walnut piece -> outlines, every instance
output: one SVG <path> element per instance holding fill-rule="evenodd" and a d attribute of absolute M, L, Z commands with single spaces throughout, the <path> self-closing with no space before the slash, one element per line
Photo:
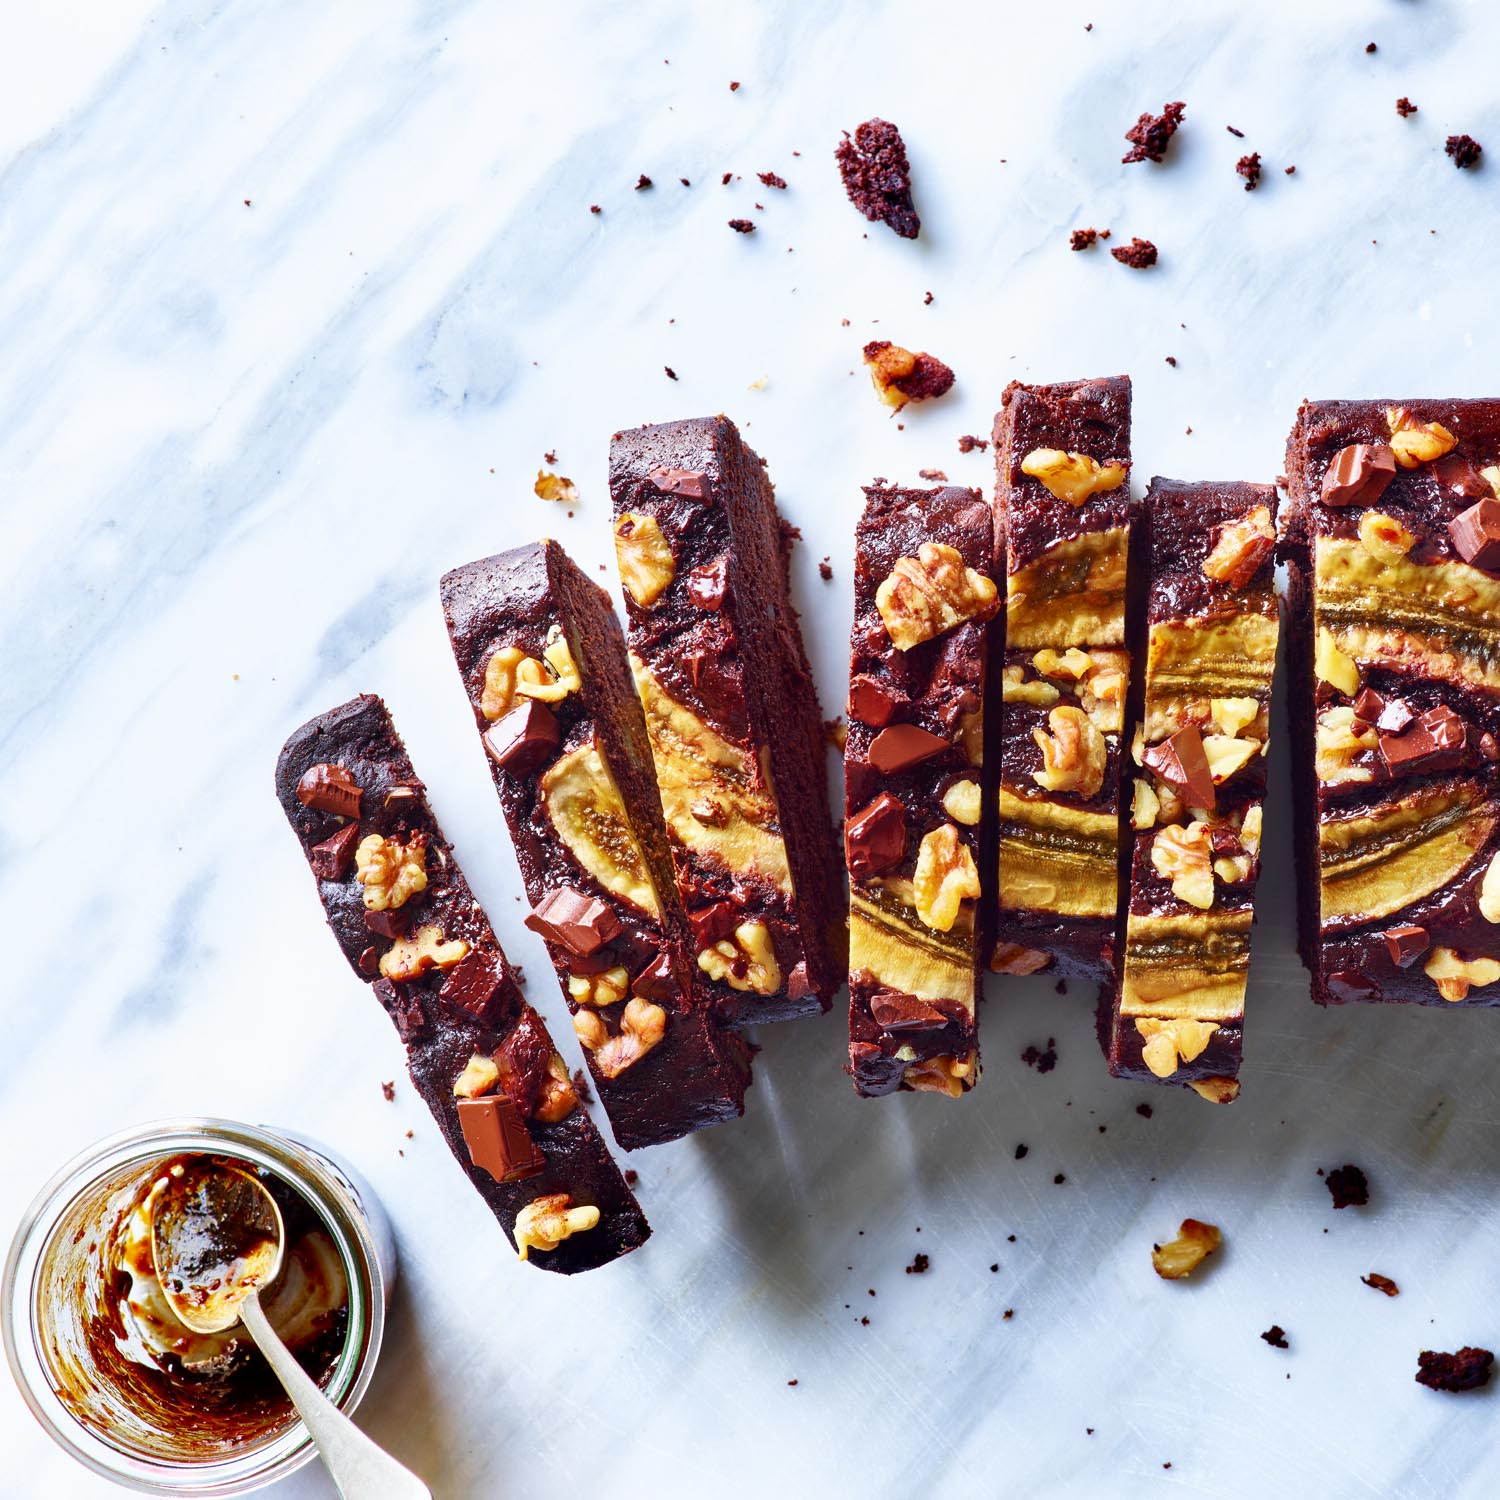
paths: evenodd
<path fill-rule="evenodd" d="M 1253 696 L 1216 698 L 1210 700 L 1210 716 L 1216 728 L 1223 734 L 1231 737 L 1238 736 L 1241 730 L 1255 722 L 1260 716 L 1260 702 Z M 1265 734 L 1257 734 L 1252 737 L 1263 741 Z"/>
<path fill-rule="evenodd" d="M 946 1055 L 910 1062 L 903 1072 L 903 1083 L 913 1091 L 941 1093 L 953 1098 L 961 1097 L 967 1083 L 976 1076 L 976 1054 L 972 1051 L 961 1058 Z"/>
<path fill-rule="evenodd" d="M 1203 750 L 1215 784 L 1220 785 L 1238 772 L 1263 750 L 1263 746 L 1258 740 L 1235 737 L 1221 734 L 1211 734 L 1202 736 Z"/>
<path fill-rule="evenodd" d="M 1120 486 L 1126 478 L 1126 469 L 1120 464 L 1101 465 L 1096 459 L 1080 453 L 1051 449 L 1035 449 L 1026 455 L 1021 462 L 1021 472 L 1039 480 L 1051 495 L 1079 508 L 1095 494 L 1112 491 Z"/>
<path fill-rule="evenodd" d="M 765 995 L 775 994 L 782 986 L 782 977 L 770 933 L 763 922 L 741 923 L 734 931 L 733 940 L 723 939 L 699 952 L 698 966 L 716 981 L 727 982 L 732 989 L 742 992 L 749 991 Z"/>
<path fill-rule="evenodd" d="M 1471 987 L 1484 987 L 1500 980 L 1500 962 L 1490 958 L 1481 958 L 1465 961 L 1452 947 L 1435 947 L 1424 965 L 1424 973 L 1434 981 L 1441 997 L 1451 1003 L 1466 1000 Z"/>
<path fill-rule="evenodd" d="M 500 1070 L 493 1057 L 476 1052 L 471 1057 L 453 1086 L 453 1093 L 456 1097 L 470 1099 L 481 1097 L 495 1087 L 500 1078 Z"/>
<path fill-rule="evenodd" d="M 977 826 L 982 820 L 982 796 L 979 784 L 973 780 L 965 779 L 954 783 L 943 793 L 942 807 L 954 821 L 965 826 Z"/>
<path fill-rule="evenodd" d="M 1318 780 L 1325 785 L 1373 781 L 1373 771 L 1368 767 L 1354 765 L 1354 758 L 1359 752 L 1376 750 L 1378 743 L 1378 734 L 1374 728 L 1358 720 L 1351 705 L 1338 705 L 1326 709 L 1318 715 L 1315 733 L 1315 770 Z"/>
<path fill-rule="evenodd" d="M 615 1004 L 627 996 L 630 986 L 630 974 L 624 966 L 616 966 L 599 973 L 581 974 L 570 973 L 567 980 L 567 993 L 577 1003 L 598 1008 Z"/>
<path fill-rule="evenodd" d="M 572 480 L 553 472 L 540 468 L 534 486 L 534 494 L 544 501 L 574 504 L 578 501 L 578 489 Z"/>
<path fill-rule="evenodd" d="M 1240 1090 L 1240 1084 L 1237 1078 L 1217 1076 L 1188 1081 L 1188 1087 L 1210 1103 L 1221 1104 L 1231 1102 L 1237 1097 Z"/>
<path fill-rule="evenodd" d="M 653 515 L 626 512 L 617 518 L 614 528 L 617 562 L 623 585 L 638 605 L 648 608 L 669 587 L 675 577 L 676 561 L 671 547 Z"/>
<path fill-rule="evenodd" d="M 1254 507 L 1239 519 L 1221 526 L 1216 540 L 1202 566 L 1203 573 L 1212 581 L 1223 583 L 1235 590 L 1246 588 L 1274 546 L 1275 533 L 1268 506 L 1260 505 Z"/>
<path fill-rule="evenodd" d="M 1222 1232 L 1214 1225 L 1189 1218 L 1181 1222 L 1177 1238 L 1165 1244 L 1153 1246 L 1152 1265 L 1157 1274 L 1164 1279 L 1181 1279 L 1191 1274 L 1209 1256 L 1219 1249 L 1222 1243 Z"/>
<path fill-rule="evenodd" d="M 1200 1056 L 1219 1027 L 1217 1023 L 1184 1019 L 1163 1019 L 1142 1017 L 1135 1020 L 1136 1030 L 1143 1040 L 1142 1056 L 1147 1068 L 1158 1078 L 1167 1079 L 1173 1076 L 1182 1062 L 1191 1062 Z"/>
<path fill-rule="evenodd" d="M 1386 416 L 1391 435 L 1391 447 L 1397 462 L 1403 468 L 1414 469 L 1425 463 L 1432 462 L 1450 452 L 1457 444 L 1457 437 L 1438 422 L 1419 423 L 1413 414 L 1403 407 L 1387 407 Z"/>
<path fill-rule="evenodd" d="M 997 944 L 991 959 L 990 967 L 993 972 L 1022 976 L 1034 974 L 1045 968 L 1052 961 L 1052 955 L 1045 951 L 1028 948 L 1019 944 L 1003 942 Z"/>
<path fill-rule="evenodd" d="M 1387 564 L 1400 562 L 1416 543 L 1416 536 L 1396 518 L 1377 511 L 1367 511 L 1362 515 L 1358 524 L 1359 540 L 1367 552 L 1378 561 Z"/>
<path fill-rule="evenodd" d="M 542 1091 L 534 1113 L 537 1118 L 547 1123 L 558 1123 L 572 1113 L 579 1105 L 579 1099 L 566 1064 L 559 1053 L 553 1050 L 548 1061 L 547 1074 L 542 1083 Z"/>
<path fill-rule="evenodd" d="M 556 1193 L 540 1196 L 521 1209 L 516 1218 L 513 1234 L 520 1259 L 527 1260 L 530 1250 L 551 1251 L 574 1234 L 590 1230 L 598 1224 L 601 1212 L 595 1205 L 573 1206 L 569 1193 Z"/>
<path fill-rule="evenodd" d="M 554 623 L 549 630 L 543 653 L 545 661 L 539 661 L 515 646 L 507 646 L 495 651 L 487 664 L 480 706 L 482 714 L 489 721 L 497 720 L 510 710 L 517 695 L 545 702 L 558 702 L 581 687 L 581 676 L 561 627 Z"/>
<path fill-rule="evenodd" d="M 873 384 L 881 400 L 898 411 L 910 402 L 928 400 L 944 395 L 954 385 L 954 373 L 944 362 L 926 352 L 914 352 L 882 339 L 865 344 L 862 357 L 870 371 Z"/>
<path fill-rule="evenodd" d="M 956 548 L 927 541 L 919 546 L 917 558 L 900 557 L 876 592 L 876 606 L 892 642 L 903 652 L 944 634 L 966 621 L 988 619 L 998 607 L 998 592 L 995 582 L 967 565 Z"/>
<path fill-rule="evenodd" d="M 1065 705 L 1050 710 L 1048 721 L 1051 734 L 1037 726 L 1031 733 L 1043 756 L 1043 769 L 1032 773 L 1033 780 L 1047 791 L 1072 791 L 1087 799 L 1095 796 L 1102 787 L 1107 761 L 1107 749 L 1104 736 L 1081 708 Z"/>
<path fill-rule="evenodd" d="M 1493 923 L 1500 923 L 1500 852 L 1492 857 L 1480 885 L 1477 903 L 1479 911 L 1486 921 Z"/>
<path fill-rule="evenodd" d="M 1314 668 L 1316 677 L 1351 698 L 1358 694 L 1360 683 L 1359 671 L 1356 663 L 1338 647 L 1332 633 L 1327 627 L 1319 626 L 1317 631 Z"/>
<path fill-rule="evenodd" d="M 426 866 L 427 836 L 417 831 L 404 843 L 398 838 L 372 834 L 361 841 L 355 855 L 355 874 L 363 889 L 364 907 L 374 911 L 395 910 L 427 888 Z"/>
<path fill-rule="evenodd" d="M 1093 660 L 1089 653 L 1077 647 L 1070 647 L 1060 653 L 1052 648 L 1043 648 L 1032 655 L 1032 666 L 1043 677 L 1060 678 L 1077 682 L 1087 675 L 1093 665 Z"/>
<path fill-rule="evenodd" d="M 1133 783 L 1131 817 L 1132 828 L 1138 831 L 1144 831 L 1154 827 L 1161 810 L 1161 800 L 1146 777 L 1137 777 Z"/>
<path fill-rule="evenodd" d="M 980 893 L 979 875 L 971 850 L 961 840 L 954 824 L 945 824 L 925 834 L 920 842 L 913 880 L 914 905 L 920 920 L 933 931 L 948 932 L 953 928 L 964 900 L 977 898 Z"/>
<path fill-rule="evenodd" d="M 603 1019 L 596 1010 L 589 1009 L 579 1010 L 573 1017 L 574 1029 L 584 1047 L 591 1053 L 595 1068 L 605 1078 L 614 1079 L 635 1064 L 664 1038 L 667 1012 L 661 1007 L 638 997 L 630 999 L 621 1014 L 619 1034 L 611 1036 Z"/>
<path fill-rule="evenodd" d="M 1203 822 L 1192 822 L 1185 826 L 1167 825 L 1156 834 L 1151 846 L 1151 862 L 1157 873 L 1169 881 L 1174 894 L 1178 899 L 1201 910 L 1208 910 L 1213 906 L 1214 892 L 1208 825 Z"/>
<path fill-rule="evenodd" d="M 1025 680 L 1023 666 L 1011 665 L 1002 669 L 1002 703 L 1021 703 L 1041 707 L 1049 707 L 1057 703 L 1061 695 L 1058 689 L 1051 684 L 1040 680 Z"/>
<path fill-rule="evenodd" d="M 1490 487 L 1496 498 L 1500 498 L 1500 464 L 1493 464 L 1480 469 L 1480 476 Z"/>
<path fill-rule="evenodd" d="M 396 939 L 379 960 L 379 971 L 383 977 L 394 982 L 410 981 L 433 968 L 447 970 L 460 962 L 469 953 L 469 945 L 460 938 L 445 942 L 439 927 L 429 924 L 420 927 L 408 937 Z"/>

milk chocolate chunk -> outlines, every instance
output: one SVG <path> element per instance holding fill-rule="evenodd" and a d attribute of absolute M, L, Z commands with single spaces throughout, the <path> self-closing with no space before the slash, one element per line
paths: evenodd
<path fill-rule="evenodd" d="M 357 960 L 357 966 L 362 974 L 372 977 L 378 975 L 380 953 L 378 948 L 372 944 L 362 949 Z"/>
<path fill-rule="evenodd" d="M 1493 491 L 1475 466 L 1469 459 L 1451 453 L 1439 459 L 1432 465 L 1431 472 L 1440 489 L 1463 498 L 1479 499 L 1493 496 Z"/>
<path fill-rule="evenodd" d="M 1200 731 L 1193 725 L 1186 725 L 1164 740 L 1145 749 L 1143 763 L 1176 790 L 1191 808 L 1214 810 L 1216 800 L 1212 773 L 1207 760 Z"/>
<path fill-rule="evenodd" d="M 848 704 L 849 716 L 868 726 L 879 729 L 887 727 L 899 706 L 903 706 L 905 701 L 890 688 L 870 676 L 861 674 L 851 680 Z"/>
<path fill-rule="evenodd" d="M 1398 734 L 1411 724 L 1416 716 L 1405 699 L 1393 698 L 1384 703 L 1373 722 L 1377 729 L 1389 733 Z"/>
<path fill-rule="evenodd" d="M 742 919 L 740 910 L 730 901 L 722 900 L 686 913 L 697 946 L 701 950 L 731 936 Z"/>
<path fill-rule="evenodd" d="M 1355 443 L 1340 449 L 1334 456 L 1324 476 L 1321 497 L 1324 504 L 1335 507 L 1368 506 L 1376 502 L 1395 477 L 1397 467 L 1393 451 L 1388 444 Z"/>
<path fill-rule="evenodd" d="M 812 986 L 806 963 L 802 961 L 795 965 L 787 976 L 787 989 L 789 997 L 793 999 L 800 999 L 812 993 Z"/>
<path fill-rule="evenodd" d="M 409 902 L 400 908 L 390 908 L 378 911 L 366 909 L 364 913 L 365 926 L 370 931 L 388 939 L 404 937 L 411 929 L 414 903 Z"/>
<path fill-rule="evenodd" d="M 555 716 L 545 704 L 530 698 L 523 698 L 484 733 L 483 742 L 488 753 L 498 766 L 523 774 L 536 770 L 556 753 L 561 744 L 561 728 Z"/>
<path fill-rule="evenodd" d="M 496 954 L 475 948 L 448 973 L 439 994 L 443 1002 L 492 1027 L 504 1012 L 506 999 L 505 986 L 506 978 L 503 963 Z"/>
<path fill-rule="evenodd" d="M 949 741 L 913 724 L 896 724 L 884 729 L 875 736 L 869 747 L 868 762 L 883 774 L 894 774 L 908 770 L 950 749 Z"/>
<path fill-rule="evenodd" d="M 1348 1002 L 1369 1001 L 1378 998 L 1380 991 L 1378 985 L 1357 970 L 1343 969 L 1330 973 L 1327 978 L 1328 990 L 1335 1000 Z"/>
<path fill-rule="evenodd" d="M 674 972 L 670 955 L 663 950 L 632 980 L 631 993 L 633 997 L 655 1001 L 673 1001 L 679 996 L 681 987 Z"/>
<path fill-rule="evenodd" d="M 1423 926 L 1405 925 L 1386 929 L 1382 934 L 1393 963 L 1399 968 L 1406 969 L 1430 946 L 1429 934 Z"/>
<path fill-rule="evenodd" d="M 1363 687 L 1354 700 L 1353 709 L 1356 717 L 1367 724 L 1377 724 L 1386 705 L 1383 697 L 1369 687 Z"/>
<path fill-rule="evenodd" d="M 871 1013 L 876 1022 L 884 1029 L 891 1032 L 924 1031 L 939 1029 L 947 1025 L 947 1018 L 943 1012 L 911 995 L 895 992 L 883 992 L 872 996 L 870 1003 Z"/>
<path fill-rule="evenodd" d="M 574 954 L 587 957 L 614 938 L 620 931 L 620 923 L 614 911 L 603 901 L 567 886 L 552 888 L 524 920 L 525 925 L 549 940 L 560 944 Z"/>
<path fill-rule="evenodd" d="M 1464 561 L 1478 568 L 1490 571 L 1500 570 L 1500 499 L 1485 498 L 1458 514 L 1449 523 L 1449 533 L 1455 548 Z"/>
<path fill-rule="evenodd" d="M 700 499 L 704 497 L 706 473 L 673 466 L 661 466 L 651 470 L 647 477 L 658 489 L 666 493 L 686 496 Z"/>
<path fill-rule="evenodd" d="M 692 569 L 688 577 L 688 593 L 692 603 L 701 609 L 716 613 L 722 608 L 727 588 L 727 558 L 721 555 L 711 563 Z"/>
<path fill-rule="evenodd" d="M 515 1103 L 504 1094 L 457 1100 L 459 1123 L 472 1163 L 490 1174 L 497 1182 L 510 1183 L 538 1175 L 546 1168 L 546 1160 L 536 1146 Z"/>
<path fill-rule="evenodd" d="M 360 830 L 357 823 L 350 822 L 326 839 L 315 845 L 308 852 L 308 860 L 314 874 L 321 880 L 338 881 L 346 877 L 353 863 L 355 847 L 359 840 Z"/>
<path fill-rule="evenodd" d="M 1422 713 L 1400 733 L 1381 732 L 1378 737 L 1379 750 L 1391 775 L 1397 777 L 1451 770 L 1463 763 L 1467 742 L 1467 726 L 1451 708 L 1441 705 Z"/>
<path fill-rule="evenodd" d="M 304 806 L 320 811 L 347 817 L 357 821 L 360 816 L 362 790 L 343 766 L 322 762 L 309 768 L 296 785 L 296 797 Z"/>
<path fill-rule="evenodd" d="M 851 875 L 862 880 L 885 871 L 902 861 L 906 847 L 906 814 L 902 803 L 888 793 L 881 793 L 847 824 L 845 832 L 847 863 Z"/>

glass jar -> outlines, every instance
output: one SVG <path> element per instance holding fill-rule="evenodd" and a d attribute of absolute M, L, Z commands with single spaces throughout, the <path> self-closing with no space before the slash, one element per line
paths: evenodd
<path fill-rule="evenodd" d="M 177 1496 L 226 1496 L 246 1493 L 289 1475 L 315 1456 L 310 1437 L 294 1413 L 254 1437 L 209 1457 L 187 1440 L 181 1428 L 157 1422 L 130 1399 L 129 1384 L 88 1329 L 107 1275 L 101 1246 L 124 1210 L 164 1159 L 198 1152 L 233 1158 L 278 1177 L 309 1204 L 337 1251 L 348 1287 L 347 1334 L 324 1389 L 337 1406 L 351 1414 L 369 1386 L 382 1340 L 387 1303 L 395 1276 L 394 1244 L 382 1210 L 366 1184 L 319 1146 L 266 1128 L 205 1117 L 153 1122 L 105 1139 L 64 1167 L 40 1192 L 22 1219 L 6 1260 L 0 1306 L 6 1355 L 27 1403 L 49 1434 L 72 1456 L 97 1473 L 146 1493 Z"/>

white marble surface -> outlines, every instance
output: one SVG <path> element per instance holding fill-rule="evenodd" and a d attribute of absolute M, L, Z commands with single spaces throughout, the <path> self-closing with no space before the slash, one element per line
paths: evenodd
<path fill-rule="evenodd" d="M 543 976 L 539 944 L 520 927 L 514 866 L 447 653 L 434 589 L 444 567 L 552 530 L 591 565 L 607 560 L 606 439 L 615 426 L 725 409 L 748 430 L 806 538 L 795 568 L 827 712 L 839 707 L 857 484 L 930 466 L 985 485 L 988 457 L 957 455 L 957 434 L 986 431 L 1005 380 L 1132 372 L 1139 475 L 1272 477 L 1303 394 L 1495 394 L 1495 203 L 1500 141 L 1492 62 L 1500 19 L 1482 0 L 924 6 L 808 0 L 752 5 L 100 0 L 11 9 L 0 59 L 0 639 L 0 903 L 5 909 L 0 1221 L 7 1231 L 44 1175 L 99 1134 L 156 1114 L 207 1111 L 296 1126 L 338 1145 L 375 1181 L 398 1227 L 405 1268 L 386 1357 L 363 1419 L 444 1496 L 870 1494 L 1476 1496 L 1493 1493 L 1496 1398 L 1434 1396 L 1412 1383 L 1418 1348 L 1500 1343 L 1494 1275 L 1498 1014 L 1312 1009 L 1290 945 L 1284 784 L 1270 842 L 1241 1102 L 1225 1110 L 1104 1077 L 1086 996 L 1036 981 L 995 987 L 982 1021 L 987 1075 L 971 1099 L 857 1102 L 841 1074 L 841 1019 L 770 1032 L 745 1121 L 634 1159 L 656 1237 L 625 1264 L 567 1283 L 516 1266 L 404 1081 L 387 1105 L 378 1083 L 399 1074 L 397 1040 L 330 943 L 269 785 L 276 747 L 295 723 L 363 688 L 385 693 L 476 887 L 515 957 Z M 924 232 L 914 245 L 861 222 L 843 199 L 830 158 L 839 130 L 877 112 L 898 120 L 911 147 Z M 952 398 L 891 422 L 856 365 L 872 335 L 933 349 L 959 372 Z M 0 1390 L 0 1466 L 7 1495 L 102 1494 L 36 1431 L 7 1381 Z M 1223 1225 L 1227 1251 L 1198 1283 L 1159 1283 L 1147 1255 L 1186 1213 Z M 1189 104 L 1167 166 L 1120 167 L 1123 128 L 1170 97 Z M 1144 276 L 1065 244 L 1081 223 L 1156 240 L 1162 264 Z M 1351 1159 L 1371 1173 L 1371 1207 L 1335 1214 L 1315 1171 Z M 547 448 L 583 491 L 572 520 L 532 498 L 530 483 Z M 1450 130 L 1492 143 L 1485 170 L 1456 173 L 1441 152 Z M 1063 1060 L 1048 1077 L 1021 1066 L 1021 1047 L 1055 1035 Z M 1262 191 L 1241 192 L 1233 162 L 1247 148 L 1266 156 Z M 279 1491 L 287 1500 L 333 1493 L 311 1469 Z M 1400 1281 L 1394 1302 L 1359 1284 L 1374 1269 Z M 566 1034 L 550 980 L 531 995 Z M 1273 1321 L 1289 1330 L 1287 1354 L 1256 1337 Z"/>

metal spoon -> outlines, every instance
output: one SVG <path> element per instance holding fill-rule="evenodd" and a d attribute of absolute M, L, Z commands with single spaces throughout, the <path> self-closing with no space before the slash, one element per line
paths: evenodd
<path fill-rule="evenodd" d="M 259 1302 L 259 1290 L 270 1285 L 280 1270 L 284 1251 L 284 1228 L 279 1207 L 257 1177 L 206 1156 L 173 1171 L 152 1210 L 152 1249 L 158 1280 L 173 1311 L 187 1328 L 201 1334 L 217 1333 L 242 1322 L 295 1407 L 344 1500 L 432 1500 L 428 1486 L 383 1451 L 341 1412 L 293 1357 L 272 1328 Z"/>

